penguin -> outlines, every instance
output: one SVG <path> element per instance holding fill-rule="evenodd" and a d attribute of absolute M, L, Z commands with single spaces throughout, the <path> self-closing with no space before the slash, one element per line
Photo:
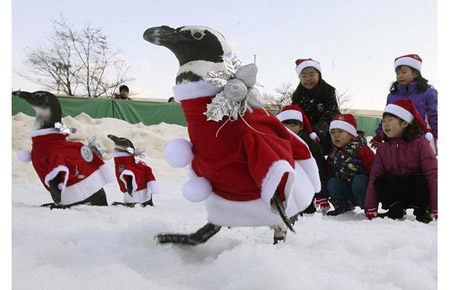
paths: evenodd
<path fill-rule="evenodd" d="M 195 245 L 206 242 L 224 226 L 269 226 L 275 229 L 274 244 L 281 240 L 285 240 L 286 229 L 293 231 L 291 220 L 311 203 L 314 193 L 320 191 L 320 183 L 317 166 L 307 145 L 297 136 L 289 132 L 275 116 L 256 106 L 244 113 L 240 110 L 236 118 L 228 116 L 216 118 L 208 115 L 209 108 L 216 105 L 221 108 L 221 104 L 216 102 L 229 83 L 235 83 L 237 76 L 236 69 L 240 64 L 224 37 L 221 33 L 208 27 L 198 26 L 183 26 L 175 29 L 168 26 L 147 28 L 142 37 L 150 43 L 168 48 L 178 58 L 179 68 L 175 80 L 174 97 L 181 104 L 187 123 L 190 140 L 176 139 L 169 143 L 165 151 L 166 159 L 173 167 L 177 168 L 189 165 L 191 179 L 182 187 L 183 195 L 189 200 L 195 202 L 205 201 L 208 223 L 193 234 L 178 234 L 164 233 L 157 235 L 158 242 Z M 227 81 L 226 87 L 210 83 L 211 75 L 228 75 L 221 82 Z M 238 103 L 227 102 L 233 106 Z"/>
<path fill-rule="evenodd" d="M 33 129 L 29 134 L 32 139 L 32 150 L 30 155 L 32 163 L 43 185 L 50 193 L 53 203 L 42 204 L 43 207 L 56 208 L 69 208 L 73 206 L 82 204 L 104 206 L 108 206 L 106 195 L 103 187 L 106 183 L 114 181 L 114 176 L 110 168 L 87 146 L 80 142 L 70 142 L 66 140 L 66 131 L 57 129 L 58 125 L 62 126 L 62 111 L 61 106 L 56 96 L 49 92 L 45 91 L 28 92 L 24 91 L 15 91 L 11 94 L 27 101 L 36 112 Z"/>
<path fill-rule="evenodd" d="M 109 134 L 106 136 L 114 142 L 113 157 L 114 157 L 116 178 L 120 186 L 121 191 L 125 194 L 123 203 L 118 202 L 114 202 L 113 205 L 124 205 L 129 207 L 133 207 L 138 203 L 143 207 L 150 206 L 154 206 L 152 195 L 159 192 L 159 187 L 151 168 L 142 160 L 140 160 L 143 151 L 135 147 L 132 141 L 124 137 L 119 137 Z"/>

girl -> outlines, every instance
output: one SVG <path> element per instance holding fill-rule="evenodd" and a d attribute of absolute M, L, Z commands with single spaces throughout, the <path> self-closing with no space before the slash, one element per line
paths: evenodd
<path fill-rule="evenodd" d="M 401 98 L 407 98 L 412 100 L 422 119 L 427 123 L 427 127 L 431 129 L 435 142 L 437 141 L 437 134 L 438 130 L 437 123 L 437 92 L 432 86 L 428 84 L 428 80 L 422 77 L 421 72 L 422 60 L 417 54 L 403 55 L 395 59 L 394 66 L 397 80 L 392 85 L 387 100 L 387 105 Z M 373 148 L 376 148 L 382 140 L 382 121 L 376 131 L 376 136 L 372 139 L 371 144 Z M 433 146 L 437 145 L 435 143 L 431 145 Z"/>
<path fill-rule="evenodd" d="M 310 59 L 298 59 L 296 62 L 296 70 L 298 77 L 299 75 L 300 82 L 292 96 L 292 104 L 298 104 L 304 111 L 311 123 L 313 130 L 318 134 L 323 151 L 326 154 L 331 148 L 331 141 L 328 128 L 332 118 L 336 115 L 340 113 L 337 102 L 335 88 L 325 82 L 322 78 L 320 62 Z"/>
<path fill-rule="evenodd" d="M 437 220 L 437 159 L 428 141 L 432 140 L 432 134 L 428 132 L 426 126 L 415 107 L 411 99 L 399 99 L 386 106 L 383 114 L 382 127 L 385 142 L 380 144 L 370 173 L 370 179 L 366 194 L 365 211 L 367 218 L 371 219 L 377 215 L 378 203 L 381 202 L 383 209 L 388 209 L 387 216 L 393 219 L 400 219 L 406 214 L 405 209 L 413 207 L 416 220 L 426 223 L 430 222 L 433 217 Z M 426 132 L 425 136 L 427 140 L 421 137 L 420 127 Z"/>

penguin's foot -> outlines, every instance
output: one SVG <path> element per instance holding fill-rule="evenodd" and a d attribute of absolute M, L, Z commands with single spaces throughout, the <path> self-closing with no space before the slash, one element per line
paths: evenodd
<path fill-rule="evenodd" d="M 285 211 L 284 206 L 278 194 L 278 190 L 274 195 L 272 199 L 273 203 L 279 214 L 284 223 L 291 232 L 295 233 L 295 231 L 292 226 L 290 219 L 287 216 Z"/>
<path fill-rule="evenodd" d="M 281 241 L 285 242 L 286 241 L 287 229 L 286 225 L 284 223 L 276 226 L 271 227 L 274 229 L 273 243 L 274 245 Z"/>
<path fill-rule="evenodd" d="M 158 243 L 171 243 L 175 244 L 196 245 L 206 242 L 208 240 L 218 232 L 222 227 L 207 222 L 207 224 L 194 233 L 190 234 L 159 234 L 156 236 Z"/>
<path fill-rule="evenodd" d="M 150 206 L 154 206 L 152 199 L 151 197 L 151 199 L 141 204 L 142 207 Z"/>
<path fill-rule="evenodd" d="M 133 208 L 135 207 L 136 203 L 127 203 L 117 202 L 113 202 L 112 204 L 113 206 L 117 206 L 119 205 L 128 207 Z"/>

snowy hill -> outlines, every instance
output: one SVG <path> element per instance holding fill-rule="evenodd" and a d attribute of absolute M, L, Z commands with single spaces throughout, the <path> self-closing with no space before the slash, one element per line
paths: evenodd
<path fill-rule="evenodd" d="M 31 150 L 31 141 L 27 134 L 32 128 L 34 118 L 18 113 L 12 119 L 12 279 L 14 290 L 37 289 L 53 290 L 150 289 L 198 289 L 202 290 L 219 289 L 235 290 L 258 289 L 309 289 L 338 290 L 342 289 L 405 290 L 437 289 L 437 222 L 426 225 L 416 221 L 410 210 L 404 221 L 384 219 L 366 220 L 360 209 L 337 217 L 326 217 L 319 213 L 302 217 L 295 225 L 297 234 L 288 233 L 287 242 L 272 246 L 272 231 L 268 228 L 239 228 L 223 229 L 206 243 L 195 247 L 156 244 L 154 237 L 159 232 L 193 232 L 206 223 L 206 212 L 202 204 L 190 203 L 181 196 L 181 187 L 187 179 L 187 169 L 173 169 L 164 161 L 163 152 L 169 140 L 179 137 L 187 138 L 187 129 L 176 125 L 162 124 L 154 126 L 134 125 L 115 119 L 93 119 L 83 114 L 75 118 L 67 117 L 62 120 L 79 131 L 72 138 L 84 139 L 95 135 L 111 154 L 113 143 L 105 136 L 110 133 L 131 139 L 136 147 L 145 148 L 145 162 L 151 166 L 160 186 L 160 193 L 153 198 L 155 206 L 151 208 L 97 207 L 81 206 L 68 210 L 50 210 L 38 206 L 52 200 L 40 182 L 31 164 L 18 162 L 14 155 L 17 150 Z M 110 183 L 105 188 L 109 203 L 123 200 L 118 184 Z M 111 155 L 107 154 L 107 163 L 113 166 Z"/>

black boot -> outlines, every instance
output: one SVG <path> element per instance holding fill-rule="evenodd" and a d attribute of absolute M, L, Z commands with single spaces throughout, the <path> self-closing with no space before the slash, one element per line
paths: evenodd
<path fill-rule="evenodd" d="M 402 203 L 400 202 L 396 202 L 389 207 L 389 211 L 387 212 L 387 216 L 392 219 L 399 219 L 403 218 L 406 213 L 406 211 L 403 207 Z"/>
<path fill-rule="evenodd" d="M 428 210 L 423 208 L 418 208 L 414 209 L 413 213 L 416 217 L 416 220 L 423 223 L 427 224 L 433 220 Z"/>

